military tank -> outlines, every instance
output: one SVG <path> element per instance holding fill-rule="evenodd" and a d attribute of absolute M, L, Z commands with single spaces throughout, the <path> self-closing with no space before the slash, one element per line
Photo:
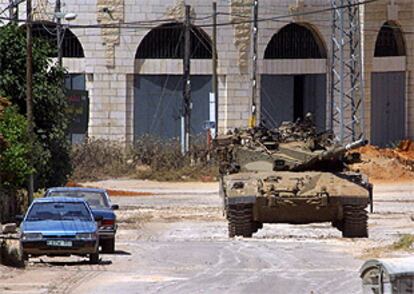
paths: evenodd
<path fill-rule="evenodd" d="M 281 127 L 274 129 L 268 129 L 262 126 L 250 129 L 239 130 L 217 137 L 214 142 L 220 164 L 220 195 L 223 200 L 224 211 L 228 221 L 228 237 L 240 236 L 249 237 L 263 227 L 263 223 L 279 223 L 302 224 L 318 222 L 331 222 L 333 226 L 342 232 L 342 236 L 348 238 L 359 238 L 368 237 L 367 221 L 368 217 L 366 209 L 372 201 L 372 186 L 363 174 L 352 172 L 347 168 L 348 164 L 360 161 L 360 154 L 351 150 L 367 144 L 363 139 L 343 146 L 335 142 L 333 132 L 327 131 L 318 133 L 312 121 L 308 117 L 302 121 L 282 123 Z"/>

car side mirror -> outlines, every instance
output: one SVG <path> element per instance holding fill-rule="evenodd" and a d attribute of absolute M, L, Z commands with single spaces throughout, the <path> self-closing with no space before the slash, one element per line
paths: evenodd
<path fill-rule="evenodd" d="M 23 215 L 17 215 L 15 216 L 15 220 L 17 223 L 21 223 L 23 221 L 24 217 Z"/>
<path fill-rule="evenodd" d="M 117 204 L 113 204 L 112 207 L 113 210 L 118 210 L 119 209 L 119 205 Z"/>
<path fill-rule="evenodd" d="M 94 220 L 97 222 L 99 222 L 103 220 L 103 217 L 98 215 L 96 215 L 95 217 L 94 215 Z"/>

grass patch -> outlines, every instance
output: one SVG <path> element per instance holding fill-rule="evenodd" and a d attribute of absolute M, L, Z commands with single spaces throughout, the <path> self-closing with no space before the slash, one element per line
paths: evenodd
<path fill-rule="evenodd" d="M 408 234 L 403 234 L 405 235 L 401 235 L 399 239 L 392 244 L 387 246 L 377 247 L 366 250 L 362 257 L 365 258 L 380 258 L 382 257 L 391 256 L 393 253 L 401 251 L 402 252 L 410 252 L 414 251 L 414 235 Z"/>
<path fill-rule="evenodd" d="M 401 236 L 400 239 L 395 242 L 390 246 L 392 250 L 405 250 L 403 251 L 411 250 L 413 249 L 414 237 L 414 235 L 409 234 L 405 234 Z"/>

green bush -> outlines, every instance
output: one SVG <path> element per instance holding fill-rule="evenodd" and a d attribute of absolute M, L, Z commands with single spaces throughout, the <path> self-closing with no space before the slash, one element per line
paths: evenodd
<path fill-rule="evenodd" d="M 4 110 L 2 117 L 0 119 L 0 135 L 1 133 L 6 144 L 0 154 L 0 172 L 3 185 L 10 187 L 19 187 L 23 185 L 27 179 L 28 175 L 33 171 L 29 164 L 28 160 L 31 147 L 28 143 L 27 132 L 27 122 L 24 116 L 18 113 L 17 107 L 9 107 Z"/>
<path fill-rule="evenodd" d="M 70 145 L 67 139 L 68 116 L 67 111 L 67 101 L 64 91 L 63 82 L 65 73 L 64 69 L 52 63 L 50 56 L 54 55 L 56 49 L 50 46 L 48 42 L 39 38 L 34 38 L 33 47 L 33 105 L 35 142 L 37 143 L 32 150 L 32 156 L 35 160 L 36 183 L 37 188 L 64 185 L 71 172 L 70 154 Z M 8 24 L 0 28 L 0 93 L 18 107 L 18 111 L 22 114 L 26 114 L 26 37 L 24 27 Z"/>

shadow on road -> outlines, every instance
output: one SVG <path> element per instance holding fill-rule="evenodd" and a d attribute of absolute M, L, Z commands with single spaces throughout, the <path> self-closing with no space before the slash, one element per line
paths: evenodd
<path fill-rule="evenodd" d="M 117 250 L 113 253 L 106 253 L 100 252 L 101 255 L 115 255 L 126 256 L 130 256 L 131 254 L 132 253 L 122 250 Z"/>
<path fill-rule="evenodd" d="M 113 261 L 109 260 L 103 260 L 101 259 L 98 264 L 91 264 L 88 260 L 76 261 L 45 261 L 41 259 L 39 261 L 35 261 L 32 263 L 37 264 L 45 264 L 51 266 L 71 266 L 90 265 L 111 265 Z"/>

